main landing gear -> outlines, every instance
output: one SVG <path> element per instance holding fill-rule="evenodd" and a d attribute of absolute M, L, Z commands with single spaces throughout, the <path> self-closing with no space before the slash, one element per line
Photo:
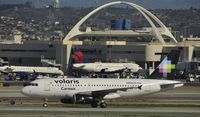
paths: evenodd
<path fill-rule="evenodd" d="M 48 107 L 48 102 L 47 104 L 48 99 L 46 97 L 44 100 L 43 107 Z"/>
<path fill-rule="evenodd" d="M 95 108 L 99 107 L 98 106 L 102 108 L 106 108 L 107 106 L 106 102 L 104 100 L 100 101 L 94 100 L 91 102 L 91 107 Z"/>
<path fill-rule="evenodd" d="M 47 103 L 43 103 L 43 107 L 48 107 L 48 104 Z"/>
<path fill-rule="evenodd" d="M 15 100 L 11 99 L 10 102 L 11 105 L 15 105 L 16 101 L 15 103 Z"/>

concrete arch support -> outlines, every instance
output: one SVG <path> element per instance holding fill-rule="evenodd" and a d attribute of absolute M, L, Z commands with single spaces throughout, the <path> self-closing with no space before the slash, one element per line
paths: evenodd
<path fill-rule="evenodd" d="M 170 38 L 176 43 L 177 43 L 177 41 L 170 31 L 168 29 L 157 17 L 147 10 L 142 7 L 137 5 L 137 6 L 147 14 L 153 19 L 157 22 L 162 29 L 163 33 L 162 31 L 162 35 L 168 36 Z"/>
<path fill-rule="evenodd" d="M 93 15 L 103 9 L 105 9 L 114 5 L 123 4 L 130 6 L 133 8 L 134 8 L 144 16 L 147 21 L 148 21 L 152 28 L 152 34 L 155 38 L 159 40 L 162 45 L 166 44 L 165 43 L 164 39 L 163 39 L 162 35 L 168 36 L 171 39 L 176 43 L 177 42 L 173 35 L 171 33 L 161 21 L 154 15 L 147 10 L 140 6 L 136 4 L 129 2 L 121 1 L 117 1 L 115 2 L 111 2 L 101 6 L 95 9 L 80 20 L 71 30 L 66 36 L 63 41 L 63 44 L 66 45 L 67 45 L 67 64 L 69 61 L 69 55 L 71 51 L 71 46 L 73 45 L 68 44 L 68 41 L 76 36 L 80 35 L 84 32 L 81 32 L 79 29 L 82 24 Z M 163 32 L 159 32 L 156 26 L 151 19 L 155 20 L 156 23 L 161 27 L 162 31 Z"/>

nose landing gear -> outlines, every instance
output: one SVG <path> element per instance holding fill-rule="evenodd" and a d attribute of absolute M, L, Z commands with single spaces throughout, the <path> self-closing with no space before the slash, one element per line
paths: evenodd
<path fill-rule="evenodd" d="M 102 108 L 106 108 L 107 106 L 106 102 L 103 100 L 99 101 L 95 100 L 91 102 L 91 107 L 95 108 L 99 107 L 98 106 Z"/>
<path fill-rule="evenodd" d="M 107 104 L 103 101 L 99 104 L 101 108 L 106 108 L 107 106 Z"/>
<path fill-rule="evenodd" d="M 48 99 L 46 97 L 44 100 L 43 107 L 48 107 L 48 102 L 47 104 Z"/>
<path fill-rule="evenodd" d="M 48 107 L 48 104 L 47 103 L 43 103 L 43 107 Z"/>
<path fill-rule="evenodd" d="M 15 105 L 16 101 L 15 103 L 15 100 L 11 99 L 10 102 L 11 105 Z"/>

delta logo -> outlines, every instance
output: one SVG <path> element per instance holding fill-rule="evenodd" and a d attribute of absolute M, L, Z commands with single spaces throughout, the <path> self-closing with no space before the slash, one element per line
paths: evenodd
<path fill-rule="evenodd" d="M 171 64 L 171 60 L 167 60 L 167 57 L 165 57 L 165 58 L 159 66 L 159 73 L 162 73 L 163 77 L 167 78 L 165 77 L 167 77 L 167 73 L 171 73 L 172 69 L 175 69 L 175 64 Z"/>

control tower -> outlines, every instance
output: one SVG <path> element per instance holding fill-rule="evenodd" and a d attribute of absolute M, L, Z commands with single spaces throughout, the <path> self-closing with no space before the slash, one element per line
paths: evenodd
<path fill-rule="evenodd" d="M 54 5 L 53 3 L 54 8 L 60 8 L 60 0 L 54 0 Z"/>

